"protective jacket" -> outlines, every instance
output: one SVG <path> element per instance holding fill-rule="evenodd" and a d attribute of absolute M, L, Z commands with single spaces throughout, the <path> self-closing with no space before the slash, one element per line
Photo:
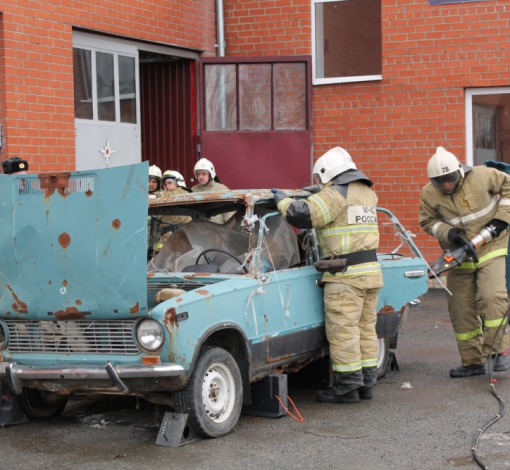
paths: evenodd
<path fill-rule="evenodd" d="M 205 185 L 198 184 L 192 187 L 191 190 L 193 192 L 218 191 L 229 190 L 227 186 L 217 182 L 213 178 L 212 177 L 209 182 Z M 209 220 L 215 223 L 220 224 L 225 224 L 236 212 L 229 212 L 227 213 L 221 214 L 211 217 Z"/>
<path fill-rule="evenodd" d="M 299 228 L 316 228 L 323 257 L 325 258 L 378 249 L 379 235 L 376 208 L 378 199 L 375 193 L 369 187 L 373 184 L 360 170 L 350 170 L 339 175 L 325 185 L 322 191 L 311 196 L 306 200 L 296 201 L 287 197 L 278 203 L 279 210 L 291 224 Z M 383 285 L 382 274 L 380 265 L 376 260 L 369 262 L 348 266 L 347 272 L 334 274 L 324 273 L 323 282 L 340 282 L 364 289 L 379 288 Z"/>
<path fill-rule="evenodd" d="M 302 201 L 285 198 L 279 201 L 278 209 L 291 224 L 300 228 L 316 228 L 323 257 L 345 257 L 348 261 L 347 272 L 334 274 L 324 273 L 323 280 L 326 284 L 324 290 L 325 324 L 334 374 L 334 388 L 337 394 L 344 394 L 363 386 L 370 387 L 377 381 L 377 338 L 375 329 L 378 293 L 383 284 L 382 273 L 375 252 L 379 242 L 379 236 L 376 209 L 378 198 L 370 188 L 372 183 L 361 171 L 352 169 L 335 177 L 319 192 Z"/>
<path fill-rule="evenodd" d="M 479 167 L 472 168 L 464 166 L 465 170 L 465 175 L 461 180 L 458 187 L 451 195 L 447 195 L 430 183 L 425 186 L 421 194 L 419 220 L 421 227 L 429 234 L 437 238 L 441 246 L 444 250 L 456 248 L 456 245 L 448 241 L 448 232 L 453 227 L 465 228 L 468 239 L 474 236 L 494 218 L 510 223 L 510 176 L 493 168 Z M 506 255 L 508 243 L 508 230 L 505 230 L 500 236 L 477 249 L 480 265 L 496 257 Z M 471 262 L 464 262 L 458 269 L 475 269 L 476 265 Z"/>
<path fill-rule="evenodd" d="M 506 351 L 509 343 L 506 329 L 500 327 L 506 323 L 504 316 L 508 307 L 508 302 L 504 276 L 504 257 L 508 249 L 508 230 L 506 229 L 496 238 L 477 249 L 478 263 L 469 259 L 447 273 L 447 286 L 453 295 L 447 296 L 448 308 L 463 366 L 478 365 L 483 364 L 489 354 Z M 448 196 L 429 182 L 421 193 L 419 221 L 425 231 L 438 239 L 442 249 L 451 249 L 457 246 L 448 241 L 448 232 L 453 227 L 465 228 L 468 240 L 495 218 L 506 222 L 510 222 L 510 176 L 493 168 L 479 167 L 464 167 L 465 175 L 454 192 Z"/>

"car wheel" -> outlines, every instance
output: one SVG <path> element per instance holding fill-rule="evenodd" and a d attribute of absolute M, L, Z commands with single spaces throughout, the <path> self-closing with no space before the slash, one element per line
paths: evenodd
<path fill-rule="evenodd" d="M 55 393 L 43 391 L 37 389 L 23 388 L 20 399 L 22 408 L 27 417 L 32 420 L 46 419 L 60 416 L 66 406 L 69 396 L 67 395 L 59 395 Z"/>
<path fill-rule="evenodd" d="M 378 354 L 377 365 L 377 378 L 381 378 L 384 374 L 388 366 L 390 354 L 389 353 L 389 338 L 377 338 L 377 350 Z"/>
<path fill-rule="evenodd" d="M 214 347 L 201 351 L 191 378 L 185 387 L 173 394 L 176 412 L 187 413 L 200 434 L 204 437 L 219 437 L 231 432 L 238 420 L 241 412 L 243 397 L 241 375 L 238 365 L 232 356 L 223 349 Z"/>

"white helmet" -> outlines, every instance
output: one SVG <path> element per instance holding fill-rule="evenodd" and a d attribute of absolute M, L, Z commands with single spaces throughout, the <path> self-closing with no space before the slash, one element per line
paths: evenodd
<path fill-rule="evenodd" d="M 160 181 L 162 177 L 162 173 L 160 169 L 160 168 L 155 165 L 153 165 L 149 167 L 149 178 L 153 178 L 157 180 L 158 181 Z"/>
<path fill-rule="evenodd" d="M 164 185 L 166 180 L 170 179 L 174 180 L 177 185 L 181 187 L 186 188 L 186 186 L 184 178 L 179 172 L 171 170 L 168 170 L 163 173 L 162 181 L 162 185 Z"/>
<path fill-rule="evenodd" d="M 441 189 L 441 183 L 450 182 L 455 183 L 455 188 L 465 173 L 463 168 L 456 156 L 441 146 L 439 146 L 436 151 L 436 152 L 430 159 L 427 165 L 427 173 L 432 182 L 437 188 Z"/>
<path fill-rule="evenodd" d="M 327 152 L 318 159 L 313 168 L 313 175 L 318 175 L 323 185 L 327 183 L 336 176 L 350 169 L 357 169 L 357 168 L 351 156 L 347 151 L 340 147 L 335 147 Z"/>
<path fill-rule="evenodd" d="M 198 160 L 194 168 L 194 173 L 196 178 L 197 176 L 196 172 L 199 171 L 207 171 L 211 174 L 211 179 L 214 179 L 216 175 L 215 169 L 213 163 L 208 160 L 204 158 L 200 158 L 202 159 Z"/>

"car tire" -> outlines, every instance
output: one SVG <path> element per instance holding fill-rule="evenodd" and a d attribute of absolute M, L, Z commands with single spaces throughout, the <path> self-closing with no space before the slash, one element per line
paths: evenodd
<path fill-rule="evenodd" d="M 37 389 L 23 388 L 20 398 L 21 406 L 25 414 L 29 419 L 34 420 L 48 419 L 60 416 L 66 406 L 69 396 L 70 395 L 59 395 L 55 393 L 42 391 Z"/>
<path fill-rule="evenodd" d="M 200 436 L 212 438 L 219 437 L 231 432 L 237 423 L 241 412 L 243 397 L 243 390 L 240 370 L 234 358 L 224 349 L 214 347 L 205 349 L 200 354 L 189 382 L 183 389 L 175 392 L 174 397 L 175 411 L 182 413 L 187 413 Z"/>
<path fill-rule="evenodd" d="M 384 374 L 389 364 L 389 360 L 390 356 L 389 351 L 389 338 L 377 338 L 377 349 L 378 353 L 377 366 L 377 378 L 381 378 Z"/>

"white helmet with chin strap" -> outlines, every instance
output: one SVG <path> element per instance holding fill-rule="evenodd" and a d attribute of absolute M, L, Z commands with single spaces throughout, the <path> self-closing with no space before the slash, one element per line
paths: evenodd
<path fill-rule="evenodd" d="M 162 180 L 162 184 L 164 185 L 166 180 L 170 179 L 174 180 L 176 184 L 180 187 L 186 188 L 186 186 L 184 178 L 179 172 L 171 170 L 168 170 L 164 172 Z"/>
<path fill-rule="evenodd" d="M 430 159 L 427 165 L 427 174 L 431 181 L 437 188 L 441 189 L 441 183 L 452 182 L 457 186 L 461 179 L 465 174 L 464 169 L 456 156 L 441 146 L 439 146 L 436 151 L 436 152 Z"/>
<path fill-rule="evenodd" d="M 149 178 L 153 178 L 157 180 L 158 182 L 160 181 L 162 177 L 162 173 L 160 168 L 155 165 L 153 165 L 149 167 Z"/>
<path fill-rule="evenodd" d="M 336 176 L 350 169 L 357 169 L 357 168 L 351 156 L 347 151 L 340 147 L 335 147 L 327 152 L 318 159 L 313 168 L 313 175 L 318 175 L 323 185 L 327 183 Z"/>
<path fill-rule="evenodd" d="M 194 173 L 196 178 L 197 176 L 197 171 L 207 171 L 211 174 L 211 179 L 214 179 L 216 175 L 215 169 L 213 163 L 208 160 L 204 158 L 200 158 L 202 159 L 198 160 L 194 168 Z"/>

